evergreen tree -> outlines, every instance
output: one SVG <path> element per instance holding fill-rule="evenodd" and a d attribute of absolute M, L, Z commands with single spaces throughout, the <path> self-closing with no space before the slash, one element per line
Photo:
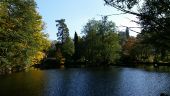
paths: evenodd
<path fill-rule="evenodd" d="M 58 39 L 61 43 L 62 45 L 64 43 L 69 36 L 69 29 L 68 29 L 66 24 L 65 23 L 65 19 L 59 19 L 61 20 L 56 20 L 57 24 L 55 25 L 58 27 L 58 31 L 57 35 Z"/>
<path fill-rule="evenodd" d="M 78 41 L 78 36 L 76 32 L 75 31 L 74 38 L 74 51 L 75 49 L 74 58 L 75 62 L 79 57 L 79 51 L 78 53 L 79 49 L 78 46 L 79 48 Z"/>
<path fill-rule="evenodd" d="M 71 61 L 74 51 L 74 44 L 72 40 L 69 36 L 69 29 L 68 29 L 66 24 L 65 23 L 65 19 L 59 19 L 61 20 L 56 20 L 57 24 L 55 25 L 58 27 L 58 31 L 57 35 L 58 39 L 58 43 L 56 45 L 57 50 L 59 50 L 61 51 L 60 55 L 61 53 L 62 59 L 63 59 L 67 62 Z M 56 54 L 58 54 L 57 52 Z"/>
<path fill-rule="evenodd" d="M 128 40 L 129 36 L 129 29 L 130 28 L 126 27 L 126 32 L 125 30 L 126 34 L 126 37 Z"/>

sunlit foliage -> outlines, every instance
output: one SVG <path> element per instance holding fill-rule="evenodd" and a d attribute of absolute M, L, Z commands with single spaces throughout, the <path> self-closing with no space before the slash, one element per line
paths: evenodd
<path fill-rule="evenodd" d="M 118 34 L 116 34 L 115 25 L 113 22 L 109 21 L 105 20 L 98 20 L 100 21 L 95 20 L 91 20 L 85 25 L 83 31 L 81 31 L 85 34 L 84 39 L 84 45 L 85 45 L 83 49 L 85 58 L 87 59 L 89 64 L 100 65 L 105 65 L 113 63 L 115 63 L 116 59 L 120 58 L 119 57 L 120 48 Z"/>
<path fill-rule="evenodd" d="M 0 69 L 5 70 L 23 70 L 27 67 L 33 65 L 31 64 L 39 63 L 43 57 L 43 52 L 49 48 L 50 43 L 47 39 L 47 35 L 42 32 L 44 25 L 41 19 L 41 17 L 36 10 L 36 3 L 32 0 L 1 0 L 0 3 Z"/>

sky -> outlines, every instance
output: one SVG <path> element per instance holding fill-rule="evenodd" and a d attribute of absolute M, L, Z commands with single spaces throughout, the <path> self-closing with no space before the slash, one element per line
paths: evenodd
<path fill-rule="evenodd" d="M 88 21 L 92 19 L 101 20 L 102 18 L 101 14 L 102 15 L 106 15 L 122 13 L 122 12 L 117 10 L 112 7 L 104 5 L 104 0 L 35 0 L 37 4 L 37 10 L 42 17 L 43 20 L 46 24 L 46 28 L 44 31 L 49 34 L 49 39 L 51 40 L 55 40 L 57 39 L 56 35 L 57 31 L 56 24 L 55 20 L 64 19 L 66 20 L 67 27 L 69 28 L 69 32 L 72 39 L 74 36 L 75 31 L 77 32 L 79 36 L 82 36 L 81 32 L 83 29 L 83 27 Z M 121 26 L 121 25 L 130 27 L 134 27 L 138 26 L 137 24 L 131 21 L 132 20 L 137 20 L 136 16 L 125 14 L 123 15 L 116 15 L 110 16 L 109 15 L 108 20 L 115 22 L 116 26 Z M 136 33 L 131 31 L 130 30 L 130 35 L 132 36 L 136 36 Z M 127 28 L 121 27 L 119 27 L 119 30 L 123 31 Z M 139 32 L 141 31 L 138 29 L 132 29 Z"/>

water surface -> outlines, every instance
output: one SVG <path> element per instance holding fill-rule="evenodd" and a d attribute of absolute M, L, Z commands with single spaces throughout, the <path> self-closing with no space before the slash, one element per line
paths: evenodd
<path fill-rule="evenodd" d="M 166 72 L 152 71 L 147 71 L 142 69 L 132 68 L 118 68 L 112 67 L 114 68 L 106 69 L 84 69 L 80 68 L 66 69 L 44 70 L 37 70 L 26 72 L 17 73 L 9 75 L 4 76 L 0 76 L 0 96 L 159 96 L 161 92 L 162 93 L 165 93 L 170 95 L 170 73 Z"/>

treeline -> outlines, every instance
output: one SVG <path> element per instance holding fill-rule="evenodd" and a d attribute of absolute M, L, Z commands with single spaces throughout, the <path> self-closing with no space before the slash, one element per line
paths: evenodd
<path fill-rule="evenodd" d="M 37 8 L 36 4 L 34 0 L 1 0 L 0 3 L 0 74 L 3 73 L 24 70 L 33 65 L 39 63 L 45 57 L 45 53 L 50 45 L 50 43 L 47 38 L 47 34 L 44 34 L 42 31 L 44 27 L 44 23 L 42 22 L 42 18 L 39 14 L 36 9 Z"/>
<path fill-rule="evenodd" d="M 69 29 L 68 29 L 64 19 L 58 20 L 56 20 L 57 24 L 58 31 L 57 35 L 58 39 L 53 45 L 56 47 L 54 49 L 53 47 L 49 53 L 49 57 L 51 55 L 56 58 L 58 62 L 56 63 L 60 64 L 64 64 L 66 66 L 79 66 L 84 65 L 88 67 L 107 66 L 115 64 L 118 65 L 125 65 L 130 66 L 135 64 L 146 63 L 146 62 L 151 63 L 169 63 L 170 57 L 169 58 L 170 54 L 168 47 L 163 46 L 163 44 L 168 44 L 165 42 L 159 43 L 146 39 L 147 38 L 143 32 L 137 35 L 137 37 L 130 36 L 129 33 L 130 29 L 127 27 L 125 31 L 122 35 L 117 29 L 116 31 L 115 23 L 107 20 L 107 17 L 105 17 L 101 20 L 95 20 L 93 19 L 88 21 L 86 25 L 83 27 L 82 34 L 84 34 L 82 37 L 78 36 L 76 32 L 75 33 L 73 41 L 69 36 Z M 153 34 L 147 34 L 147 36 L 150 35 L 150 36 Z M 157 44 L 162 44 L 158 46 Z"/>
<path fill-rule="evenodd" d="M 104 20 L 89 20 L 88 22 L 84 27 L 82 31 L 82 32 L 84 35 L 82 37 L 78 36 L 76 32 L 73 40 L 69 37 L 69 31 L 66 24 L 64 19 L 58 20 L 56 20 L 57 24 L 58 32 L 57 34 L 58 40 L 55 44 L 55 48 L 51 49 L 49 55 L 50 56 L 56 57 L 57 61 L 62 64 L 63 62 L 65 65 L 66 66 L 78 66 L 82 65 L 89 66 L 108 66 L 109 64 L 113 64 L 117 62 L 118 61 L 120 57 L 121 47 L 119 43 L 119 38 L 118 33 L 116 33 L 115 23 L 111 22 L 113 21 L 108 21 L 107 18 L 102 19 Z"/>
<path fill-rule="evenodd" d="M 131 37 L 126 40 L 124 45 L 122 47 L 122 56 L 121 61 L 125 62 L 126 63 L 144 63 L 148 62 L 153 63 L 170 63 L 169 60 L 170 62 L 170 53 L 168 47 L 166 47 L 157 43 L 156 46 L 154 45 L 156 41 L 150 41 L 150 40 L 148 41 L 144 38 L 147 38 L 142 36 L 144 35 L 140 34 L 135 38 L 136 37 Z M 151 43 L 152 42 L 154 43 Z"/>
<path fill-rule="evenodd" d="M 75 35 L 74 44 L 75 50 L 74 48 L 75 54 L 73 51 L 72 56 L 74 61 L 79 62 L 84 62 L 90 66 L 106 65 L 111 64 L 130 64 L 150 62 L 151 63 L 169 63 L 170 59 L 170 29 L 169 31 L 170 25 L 170 5 L 170 1 L 164 0 L 144 0 L 140 1 L 136 0 L 104 0 L 106 4 L 107 5 L 111 6 L 123 12 L 122 14 L 130 14 L 135 15 L 138 19 L 140 21 L 133 21 L 136 23 L 140 25 L 141 30 L 137 36 L 138 37 L 132 37 L 127 34 L 129 30 L 133 30 L 130 27 L 126 29 L 126 34 L 125 38 L 122 38 L 120 34 L 115 30 L 115 26 L 113 22 L 107 21 L 107 16 L 104 16 L 103 20 L 90 20 L 84 27 L 82 33 L 84 33 L 83 37 L 77 37 L 77 35 Z M 134 7 L 138 9 L 135 11 L 133 10 Z"/>
<path fill-rule="evenodd" d="M 134 21 L 141 25 L 141 33 L 138 34 L 137 37 L 133 37 L 129 36 L 129 32 L 130 28 L 127 27 L 124 37 L 116 30 L 115 23 L 107 20 L 107 16 L 105 16 L 100 20 L 89 20 L 83 28 L 82 32 L 83 36 L 81 38 L 75 31 L 75 35 L 73 41 L 69 35 L 69 29 L 68 29 L 64 19 L 56 20 L 56 27 L 58 28 L 57 37 L 56 35 L 57 40 L 49 50 L 50 43 L 47 38 L 47 34 L 43 33 L 44 24 L 41 19 L 42 18 L 36 10 L 36 3 L 32 0 L 1 0 L 0 3 L 0 73 L 24 70 L 35 64 L 41 63 L 42 59 L 46 57 L 46 53 L 48 53 L 48 57 L 56 58 L 56 64 L 63 64 L 66 66 L 72 66 L 70 65 L 78 66 L 82 65 L 91 67 L 92 66 L 108 66 L 112 64 L 133 64 L 139 62 L 159 62 L 168 63 L 170 60 L 170 20 L 170 2 L 166 0 L 143 0 L 142 6 L 138 7 L 138 13 L 131 10 L 135 5 L 139 6 L 140 1 L 134 0 L 104 0 L 106 4 L 118 9 L 126 13 L 132 14 L 137 16 L 140 21 Z"/>

